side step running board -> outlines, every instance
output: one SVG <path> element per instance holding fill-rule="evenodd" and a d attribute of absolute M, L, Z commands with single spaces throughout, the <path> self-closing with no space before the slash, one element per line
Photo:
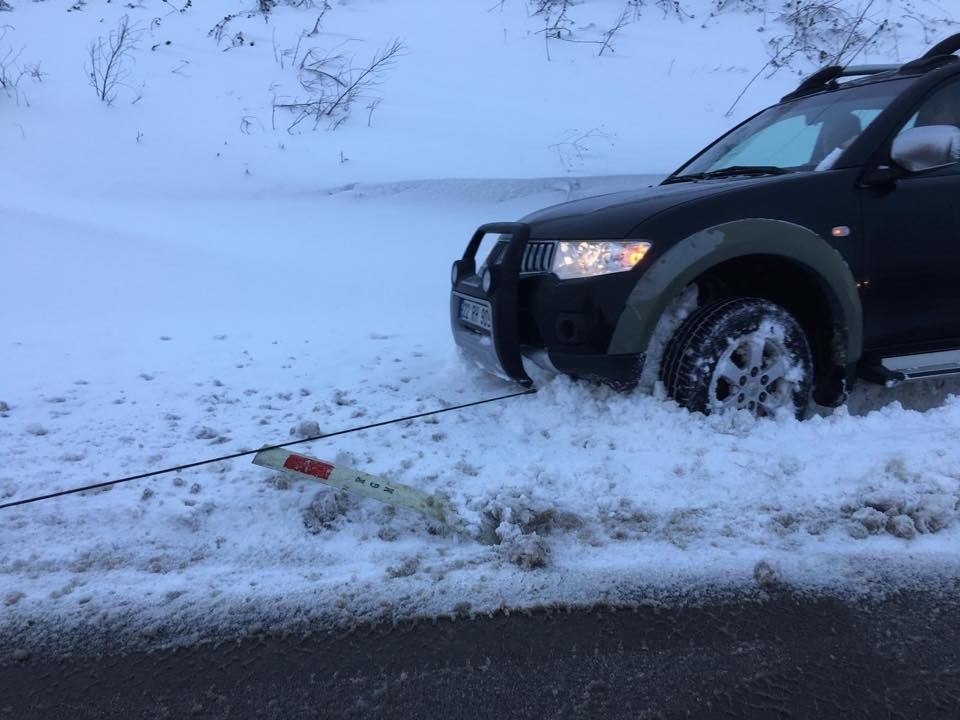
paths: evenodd
<path fill-rule="evenodd" d="M 865 380 L 890 387 L 908 381 L 953 375 L 960 375 L 960 349 L 954 350 L 882 358 L 869 362 L 861 367 L 859 375 Z"/>

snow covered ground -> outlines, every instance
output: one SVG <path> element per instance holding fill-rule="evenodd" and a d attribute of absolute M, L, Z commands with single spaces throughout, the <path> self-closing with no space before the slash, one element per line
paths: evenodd
<path fill-rule="evenodd" d="M 69 13 L 67 3 L 16 3 L 3 44 L 22 47 L 21 59 L 43 60 L 44 80 L 0 95 L 0 240 L 5 261 L 0 283 L 0 502 L 296 438 L 300 431 L 331 431 L 503 393 L 511 388 L 471 369 L 454 354 L 447 324 L 448 267 L 477 223 L 515 218 L 552 202 L 640 183 L 678 164 L 711 136 L 795 83 L 787 70 L 753 85 L 732 118 L 723 113 L 767 56 L 755 15 L 725 14 L 707 23 L 726 45 L 722 59 L 690 50 L 706 35 L 699 23 L 649 15 L 626 28 L 613 56 L 555 42 L 549 62 L 536 23 L 518 2 L 489 13 L 490 2 L 457 2 L 457 9 L 359 0 L 332 8 L 321 39 L 339 43 L 355 36 L 359 56 L 400 35 L 408 48 L 380 89 L 384 99 L 367 127 L 366 109 L 335 131 L 272 129 L 272 96 L 295 93 L 295 79 L 274 59 L 314 17 L 293 7 L 235 21 L 251 44 L 226 49 L 206 33 L 225 14 L 247 5 L 222 1 L 176 13 L 160 0 L 127 7 L 92 1 Z M 537 395 L 314 443 L 303 452 L 447 495 L 473 528 L 486 512 L 500 517 L 501 546 L 486 547 L 409 514 L 284 478 L 239 460 L 0 512 L 0 620 L 17 643 L 37 619 L 169 639 L 197 628 L 305 618 L 445 613 L 557 602 L 630 601 L 696 587 L 765 585 L 775 577 L 801 586 L 863 591 L 892 576 L 899 582 L 956 570 L 960 531 L 960 401 L 952 396 L 923 413 L 892 404 L 858 417 L 843 409 L 805 422 L 693 417 L 663 400 L 546 378 Z M 134 15 L 145 33 L 127 84 L 111 108 L 97 101 L 83 74 L 84 47 L 123 13 Z M 601 127 L 582 150 L 563 145 L 571 136 Z M 906 37 L 899 52 L 916 55 L 925 40 Z M 597 2 L 613 17 L 621 4 Z"/>

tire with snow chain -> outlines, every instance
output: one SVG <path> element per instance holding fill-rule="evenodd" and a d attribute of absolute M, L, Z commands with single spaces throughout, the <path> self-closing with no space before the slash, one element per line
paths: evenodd
<path fill-rule="evenodd" d="M 715 302 L 699 308 L 680 327 L 668 343 L 661 368 L 661 378 L 670 397 L 686 409 L 707 413 L 731 410 L 746 410 L 757 417 L 775 416 L 782 408 L 802 418 L 809 406 L 813 372 L 812 356 L 806 336 L 796 319 L 785 309 L 769 301 L 757 298 L 736 298 Z"/>

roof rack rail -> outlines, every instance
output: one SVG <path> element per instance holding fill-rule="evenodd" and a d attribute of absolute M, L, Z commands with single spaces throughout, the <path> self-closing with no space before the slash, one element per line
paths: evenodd
<path fill-rule="evenodd" d="M 960 48 L 960 33 L 951 36 L 936 44 L 920 57 L 905 64 L 901 69 L 901 73 L 910 73 L 923 72 L 937 66 L 948 63 L 960 61 L 955 54 Z"/>
<path fill-rule="evenodd" d="M 849 66 L 830 65 L 822 68 L 807 78 L 792 92 L 784 96 L 780 101 L 787 101 L 818 92 L 838 87 L 837 78 L 847 77 L 865 76 L 894 71 L 904 74 L 918 73 L 949 62 L 959 62 L 960 58 L 955 55 L 960 49 L 960 32 L 937 43 L 922 56 L 905 64 L 884 64 Z"/>
<path fill-rule="evenodd" d="M 960 50 L 960 32 L 949 37 L 938 43 L 925 53 L 921 59 L 926 59 L 946 55 L 951 55 Z"/>
<path fill-rule="evenodd" d="M 794 91 L 783 97 L 781 101 L 790 100 L 827 89 L 835 88 L 837 79 L 843 77 L 856 77 L 872 75 L 899 70 L 901 66 L 897 64 L 874 64 L 872 65 L 861 65 L 844 67 L 836 65 L 826 66 L 804 80 Z"/>

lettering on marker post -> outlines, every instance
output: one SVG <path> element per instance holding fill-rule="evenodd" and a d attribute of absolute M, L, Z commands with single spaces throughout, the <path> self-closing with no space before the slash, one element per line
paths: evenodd
<path fill-rule="evenodd" d="M 445 501 L 415 488 L 397 483 L 387 483 L 382 478 L 349 468 L 341 467 L 307 456 L 280 449 L 272 449 L 259 452 L 252 462 L 261 466 L 288 473 L 371 498 L 390 505 L 409 509 L 435 520 L 448 524 L 456 517 Z"/>

